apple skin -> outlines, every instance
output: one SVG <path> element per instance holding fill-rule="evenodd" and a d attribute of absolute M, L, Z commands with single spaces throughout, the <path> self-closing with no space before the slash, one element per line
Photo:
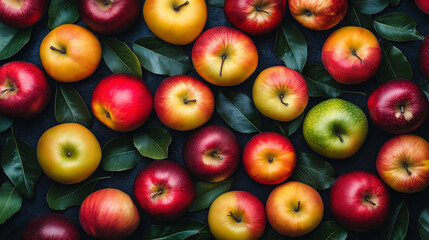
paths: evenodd
<path fill-rule="evenodd" d="M 270 224 L 277 232 L 285 236 L 292 237 L 296 237 L 304 235 L 316 228 L 322 220 L 324 211 L 324 205 L 320 195 L 315 189 L 301 182 L 290 181 L 282 184 L 275 188 L 270 194 L 266 203 L 267 213 L 267 217 Z"/>
<path fill-rule="evenodd" d="M 35 240 L 33 239 L 42 240 L 77 240 L 81 239 L 79 230 L 69 219 L 64 216 L 57 213 L 49 213 L 51 214 L 42 215 L 35 218 L 28 222 L 24 228 L 21 234 L 21 240 Z"/>
<path fill-rule="evenodd" d="M 49 102 L 50 98 L 50 88 L 45 76 L 41 69 L 32 63 L 20 61 L 16 61 L 14 62 L 10 62 L 0 66 L 0 114 L 11 117 L 20 118 L 33 118 L 45 109 Z"/>
<path fill-rule="evenodd" d="M 350 230 L 360 232 L 372 230 L 378 228 L 384 223 L 389 212 L 390 202 L 390 195 L 388 189 L 378 177 L 370 173 L 362 171 L 354 171 L 340 176 L 334 183 L 331 189 L 330 196 L 330 208 L 336 220 Z"/>
<path fill-rule="evenodd" d="M 92 110 L 97 119 L 111 129 L 120 132 L 126 132 L 134 130 L 144 124 L 151 114 L 153 107 L 153 97 L 146 83 L 136 76 L 128 74 L 113 74 L 101 80 L 96 86 L 93 92 L 91 103 Z"/>
<path fill-rule="evenodd" d="M 415 4 L 416 4 L 418 8 L 426 14 L 429 15 L 429 2 L 426 0 L 415 0 Z"/>
<path fill-rule="evenodd" d="M 224 11 L 227 19 L 237 28 L 251 35 L 261 35 L 266 34 L 276 29 L 281 23 L 286 11 L 286 0 L 226 0 L 224 3 Z"/>
<path fill-rule="evenodd" d="M 192 61 L 195 68 L 199 75 L 207 81 L 215 85 L 222 86 L 231 86 L 240 84 L 250 77 L 255 70 L 258 64 L 258 53 L 256 47 L 250 38 L 245 34 L 235 29 L 223 26 L 219 26 L 207 30 L 201 34 L 195 42 L 192 49 Z"/>
<path fill-rule="evenodd" d="M 254 82 L 252 92 L 253 100 L 257 109 L 264 115 L 269 118 L 279 121 L 290 121 L 298 117 L 304 110 L 307 105 L 309 97 L 308 93 L 308 89 L 306 81 L 302 75 L 295 71 L 289 68 L 281 66 L 275 66 L 263 70 L 258 76 Z"/>
<path fill-rule="evenodd" d="M 273 132 L 265 132 L 256 135 L 249 140 L 243 151 L 243 164 L 246 171 L 251 178 L 257 182 L 264 184 L 278 184 L 286 180 L 292 173 L 296 165 L 297 158 L 295 150 L 291 142 L 287 138 L 280 134 Z"/>
<path fill-rule="evenodd" d="M 326 157 L 334 159 L 342 159 L 350 157 L 357 152 L 365 140 L 368 132 L 368 122 L 365 114 L 359 107 L 347 101 L 336 98 L 323 101 L 312 108 L 307 114 L 303 123 L 303 131 L 304 137 L 309 146 L 316 152 Z"/>
<path fill-rule="evenodd" d="M 208 218 L 208 225 L 213 236 L 218 240 L 228 240 L 232 239 L 239 240 L 257 240 L 263 235 L 266 225 L 265 209 L 263 204 L 256 196 L 244 191 L 231 191 L 222 194 L 214 200 L 209 209 Z"/>
<path fill-rule="evenodd" d="M 195 196 L 195 185 L 189 173 L 181 166 L 173 162 L 166 160 L 157 160 L 144 168 L 137 176 L 134 183 L 134 193 L 138 204 L 142 210 L 153 218 L 162 221 L 167 221 L 175 219 L 187 212 L 190 207 Z"/>
<path fill-rule="evenodd" d="M 211 125 L 199 129 L 188 137 L 184 145 L 183 154 L 183 159 L 187 169 L 195 176 L 203 181 L 212 182 L 218 182 L 226 179 L 234 173 L 240 163 L 241 151 L 240 144 L 236 136 L 227 128 L 217 125 Z"/>
<path fill-rule="evenodd" d="M 30 27 L 36 24 L 43 16 L 47 10 L 48 4 L 46 0 L 2 0 L 0 3 L 0 21 L 9 26 L 15 28 L 25 28 Z"/>
<path fill-rule="evenodd" d="M 429 143 L 424 139 L 415 135 L 401 135 L 392 138 L 383 144 L 379 151 L 376 162 L 376 168 L 381 178 L 388 186 L 397 191 L 405 193 L 412 193 L 421 191 L 429 185 Z"/>
<path fill-rule="evenodd" d="M 290 11 L 292 16 L 302 25 L 307 28 L 314 30 L 326 30 L 331 28 L 335 26 L 343 19 L 346 14 L 348 5 L 346 0 L 289 0 L 288 2 Z"/>
<path fill-rule="evenodd" d="M 381 48 L 376 37 L 368 30 L 364 28 L 352 26 L 348 26 L 339 29 L 332 33 L 325 42 L 322 49 L 322 61 L 325 67 L 335 80 L 343 84 L 356 84 L 364 82 L 370 79 L 377 71 L 381 62 Z"/>
<path fill-rule="evenodd" d="M 425 78 L 429 78 L 429 35 L 427 35 L 423 41 L 423 42 L 420 48 L 419 55 L 419 65 L 422 72 Z"/>
<path fill-rule="evenodd" d="M 85 23 L 90 28 L 96 32 L 103 34 L 115 34 L 123 31 L 129 28 L 137 19 L 141 10 L 141 0 L 79 0 L 77 4 L 80 16 Z"/>
<path fill-rule="evenodd" d="M 402 79 L 392 79 L 382 84 L 371 93 L 367 104 L 370 118 L 378 127 L 387 132 L 395 134 L 402 134 L 410 132 L 418 128 L 424 121 L 428 114 L 429 104 L 427 98 L 419 86 L 410 80 Z"/>
<path fill-rule="evenodd" d="M 97 191 L 87 196 L 81 205 L 79 213 L 79 219 L 82 226 L 86 233 L 93 237 L 104 239 L 124 239 L 133 233 L 138 228 L 140 221 L 140 216 L 136 206 L 128 194 L 125 193 L 120 190 L 111 188 L 105 188 Z"/>

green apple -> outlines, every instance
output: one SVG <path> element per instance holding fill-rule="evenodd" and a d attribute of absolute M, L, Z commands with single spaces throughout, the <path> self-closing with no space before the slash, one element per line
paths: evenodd
<path fill-rule="evenodd" d="M 334 159 L 342 159 L 350 157 L 357 152 L 363 143 L 367 135 L 368 129 L 368 123 L 367 118 L 363 111 L 357 106 L 347 101 L 340 99 L 334 98 L 321 102 L 312 108 L 305 117 L 303 125 L 303 131 L 304 137 L 309 146 L 316 152 L 326 157 Z"/>

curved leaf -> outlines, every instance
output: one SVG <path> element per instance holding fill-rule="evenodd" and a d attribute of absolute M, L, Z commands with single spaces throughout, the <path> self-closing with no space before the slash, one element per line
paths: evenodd
<path fill-rule="evenodd" d="M 405 239 L 408 230 L 409 218 L 409 214 L 407 206 L 405 202 L 400 202 L 391 208 L 388 216 L 384 225 L 383 233 L 382 235 L 384 240 L 400 240 Z"/>
<path fill-rule="evenodd" d="M 212 203 L 217 197 L 226 192 L 229 190 L 232 184 L 234 179 L 229 179 L 219 182 L 212 183 L 206 182 L 202 182 L 200 181 L 196 183 L 196 195 L 194 200 L 189 210 L 190 212 L 194 212 L 209 208 Z"/>
<path fill-rule="evenodd" d="M 399 4 L 401 0 L 389 0 L 391 5 L 394 6 L 400 5 Z"/>
<path fill-rule="evenodd" d="M 199 233 L 188 237 L 184 240 L 212 240 L 213 238 L 211 234 L 210 230 L 208 226 L 206 226 L 202 229 L 201 229 Z"/>
<path fill-rule="evenodd" d="M 429 207 L 428 207 L 424 209 L 423 210 L 418 219 L 418 229 L 421 239 L 429 239 Z"/>
<path fill-rule="evenodd" d="M 287 137 L 291 135 L 297 131 L 302 124 L 305 114 L 303 113 L 293 120 L 289 122 L 280 122 L 269 119 L 267 126 L 268 131 L 272 131 L 277 132 Z"/>
<path fill-rule="evenodd" d="M 126 44 L 120 41 L 114 37 L 109 37 L 101 41 L 103 54 L 103 58 L 106 64 L 113 73 L 125 73 L 134 75 L 140 78 L 142 77 L 142 72 L 141 68 L 140 63 L 137 57 Z"/>
<path fill-rule="evenodd" d="M 397 48 L 389 42 L 384 42 L 381 47 L 382 51 L 382 58 L 380 66 L 376 75 L 377 82 L 381 84 L 389 80 L 399 78 L 403 78 L 411 80 L 413 73 L 412 68 L 404 54 Z"/>
<path fill-rule="evenodd" d="M 371 16 L 366 14 L 364 14 L 358 11 L 353 7 L 352 6 L 348 6 L 347 14 L 346 17 L 347 21 L 347 25 L 354 26 L 362 27 L 368 29 L 372 29 L 372 23 Z"/>
<path fill-rule="evenodd" d="M 47 24 L 48 29 L 52 29 L 61 25 L 66 24 L 73 23 L 79 18 L 79 14 L 77 6 L 77 1 L 73 0 L 52 0 L 49 8 L 48 15 L 48 26 Z"/>
<path fill-rule="evenodd" d="M 336 222 L 336 221 L 331 220 L 322 223 L 313 231 L 311 232 L 310 236 L 310 240 L 346 240 L 348 235 L 347 230 Z"/>
<path fill-rule="evenodd" d="M 385 9 L 388 4 L 389 4 L 389 0 L 349 0 L 350 4 L 362 13 L 367 14 L 375 14 L 380 12 L 384 9 Z"/>
<path fill-rule="evenodd" d="M 5 131 L 11 127 L 13 123 L 13 119 L 6 117 L 2 115 L 0 115 L 0 133 L 1 133 Z"/>
<path fill-rule="evenodd" d="M 286 65 L 288 67 L 301 73 L 303 69 L 307 60 L 308 53 L 307 52 L 307 43 L 305 38 L 303 34 L 290 22 L 285 20 L 276 33 L 276 37 L 274 49 L 275 55 L 283 61 Z"/>
<path fill-rule="evenodd" d="M 132 44 L 132 49 L 134 53 L 135 53 L 141 64 L 145 69 L 155 74 L 166 75 L 170 76 L 184 74 L 188 72 L 192 71 L 193 68 L 191 63 L 185 50 L 181 47 L 170 44 L 163 41 L 158 38 L 153 36 L 141 38 Z"/>
<path fill-rule="evenodd" d="M 388 40 L 401 42 L 408 41 L 419 40 L 423 40 L 424 38 L 416 29 L 417 24 L 412 17 L 406 14 L 399 12 L 391 13 L 379 17 L 374 20 L 373 23 L 374 28 L 378 34 L 379 34 L 384 38 Z"/>
<path fill-rule="evenodd" d="M 20 50 L 26 45 L 30 38 L 32 30 L 31 28 L 21 29 L 15 29 L 8 26 L 0 22 L 0 60 L 6 59 L 12 56 Z"/>
<path fill-rule="evenodd" d="M 84 126 L 89 129 L 92 125 L 93 121 L 90 113 L 85 103 L 82 98 L 79 94 L 71 85 L 59 83 L 56 89 L 54 110 L 55 114 L 56 121 L 59 123 L 78 123 Z"/>
<path fill-rule="evenodd" d="M 14 185 L 13 184 L 9 182 L 5 182 L 1 185 L 0 190 L 0 224 L 2 224 L 17 212 L 21 209 L 22 200 L 21 196 Z"/>
<path fill-rule="evenodd" d="M 224 7 L 224 0 L 206 0 L 207 4 L 219 7 Z"/>
<path fill-rule="evenodd" d="M 302 182 L 318 190 L 324 190 L 330 188 L 335 181 L 334 175 L 335 175 L 334 169 L 332 167 L 328 162 L 324 161 L 313 155 L 308 153 L 298 153 L 296 166 L 291 176 L 294 179 L 300 182 Z"/>
<path fill-rule="evenodd" d="M 171 144 L 172 139 L 168 131 L 162 128 L 153 127 L 149 128 L 145 128 L 138 132 L 134 134 L 133 141 L 135 146 L 142 156 L 154 159 L 166 159 L 168 156 L 168 149 L 170 142 Z"/>
<path fill-rule="evenodd" d="M 306 65 L 303 71 L 303 75 L 306 79 L 309 91 L 309 97 L 318 97 L 333 98 L 337 97 L 342 94 L 342 85 L 335 81 L 325 68 L 321 65 L 309 64 L 311 65 Z"/>
<path fill-rule="evenodd" d="M 125 136 L 121 136 L 110 141 L 103 147 L 102 154 L 101 166 L 103 170 L 108 171 L 121 171 L 130 169 L 134 168 L 136 164 L 140 162 L 141 156 L 137 150 L 134 146 L 133 141 L 133 135 L 127 135 Z"/>
<path fill-rule="evenodd" d="M 217 96 L 216 107 L 216 111 L 219 116 L 221 116 L 224 121 L 235 130 L 242 133 L 246 133 L 261 132 L 261 121 L 258 112 L 250 98 L 246 95 L 241 93 L 237 93 L 230 91 L 219 91 Z"/>
<path fill-rule="evenodd" d="M 192 219 L 180 219 L 173 222 L 162 222 L 155 224 L 151 225 L 149 232 L 144 235 L 144 240 L 172 240 L 185 239 L 192 236 L 197 234 L 208 226 L 202 222 Z"/>

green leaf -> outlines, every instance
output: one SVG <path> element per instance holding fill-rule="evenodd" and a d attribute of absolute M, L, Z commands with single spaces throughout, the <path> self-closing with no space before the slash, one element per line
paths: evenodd
<path fill-rule="evenodd" d="M 200 232 L 194 235 L 188 237 L 184 240 L 212 240 L 213 238 L 211 234 L 210 230 L 208 226 L 205 226 L 204 228 L 200 230 Z"/>
<path fill-rule="evenodd" d="M 126 136 L 121 136 L 111 140 L 103 147 L 102 154 L 101 166 L 103 170 L 108 171 L 121 171 L 130 169 L 134 168 L 136 164 L 140 162 L 141 156 L 137 150 L 134 146 L 133 141 L 133 135 L 124 135 Z"/>
<path fill-rule="evenodd" d="M 261 121 L 257 110 L 254 105 L 252 101 L 247 95 L 230 91 L 219 91 L 217 96 L 216 107 L 216 111 L 219 116 L 221 116 L 224 121 L 235 130 L 242 133 L 248 133 L 261 132 Z"/>
<path fill-rule="evenodd" d="M 171 144 L 172 139 L 168 131 L 162 128 L 154 127 L 148 127 L 150 128 L 145 128 L 138 132 L 134 134 L 133 141 L 135 146 L 142 156 L 154 159 L 166 159 L 168 156 L 168 149 L 170 142 Z"/>
<path fill-rule="evenodd" d="M 219 182 L 212 183 L 206 182 L 202 182 L 200 181 L 196 183 L 196 195 L 192 204 L 189 210 L 190 212 L 194 212 L 202 210 L 210 207 L 211 203 L 219 196 L 229 190 L 232 184 L 234 179 L 229 179 Z"/>
<path fill-rule="evenodd" d="M 7 181 L 2 184 L 0 188 L 0 224 L 2 224 L 17 212 L 21 209 L 22 200 L 21 196 L 14 185 L 11 183 Z"/>
<path fill-rule="evenodd" d="M 400 202 L 391 208 L 388 216 L 385 223 L 384 222 L 384 227 L 382 231 L 382 235 L 384 240 L 400 240 L 405 239 L 408 230 L 409 218 L 409 214 L 407 206 L 405 202 Z"/>
<path fill-rule="evenodd" d="M 429 207 L 426 207 L 421 213 L 418 219 L 418 229 L 421 239 L 429 239 Z"/>
<path fill-rule="evenodd" d="M 224 7 L 224 0 L 206 0 L 207 4 L 219 7 Z"/>
<path fill-rule="evenodd" d="M 303 69 L 307 60 L 308 53 L 307 52 L 307 43 L 305 38 L 303 34 L 290 22 L 285 20 L 276 33 L 276 37 L 274 49 L 275 55 L 283 61 L 287 67 L 299 72 L 302 72 Z"/>
<path fill-rule="evenodd" d="M 318 190 L 324 190 L 330 188 L 335 181 L 334 175 L 335 175 L 334 169 L 332 167 L 329 163 L 325 161 L 320 159 L 314 155 L 307 153 L 298 153 L 296 166 L 291 176 L 294 179 L 298 181 L 306 184 Z"/>
<path fill-rule="evenodd" d="M 412 17 L 404 13 L 398 12 L 390 13 L 379 17 L 374 20 L 373 23 L 374 28 L 378 34 L 379 34 L 384 38 L 388 40 L 400 42 L 418 40 L 423 40 L 424 38 L 416 29 L 417 24 Z"/>
<path fill-rule="evenodd" d="M 354 7 L 350 6 L 349 5 L 346 17 L 347 21 L 347 25 L 354 26 L 362 27 L 368 29 L 372 29 L 372 23 L 371 16 L 366 14 L 364 14 L 356 10 Z"/>
<path fill-rule="evenodd" d="M 400 5 L 399 4 L 401 0 L 389 0 L 391 5 L 394 6 Z"/>
<path fill-rule="evenodd" d="M 13 119 L 6 117 L 2 115 L 0 115 L 0 133 L 1 133 L 5 131 L 11 127 L 13 123 Z"/>
<path fill-rule="evenodd" d="M 69 185 L 61 184 L 56 182 L 52 185 L 48 191 L 46 198 L 48 204 L 51 209 L 56 210 L 64 210 L 72 206 L 77 206 L 81 204 L 87 196 L 89 196 L 93 191 L 98 181 L 99 180 L 109 178 L 111 177 L 109 176 L 103 177 L 92 179 L 88 179 L 82 182 L 75 184 Z"/>
<path fill-rule="evenodd" d="M 389 4 L 389 0 L 351 0 L 349 1 L 352 6 L 362 13 L 367 14 L 375 14 L 380 12 L 384 9 L 385 9 L 388 4 Z"/>
<path fill-rule="evenodd" d="M 426 78 L 425 81 L 421 84 L 419 84 L 419 86 L 421 89 L 425 94 L 429 102 L 429 82 Z"/>
<path fill-rule="evenodd" d="M 376 75 L 377 82 L 380 84 L 392 79 L 403 78 L 411 80 L 413 73 L 412 68 L 407 59 L 401 51 L 389 42 L 384 42 L 381 46 L 382 54 L 382 58 L 380 66 Z"/>
<path fill-rule="evenodd" d="M 332 220 L 321 223 L 314 231 L 311 232 L 310 236 L 310 240 L 346 240 L 348 235 L 347 230 L 336 222 Z"/>
<path fill-rule="evenodd" d="M 56 119 L 58 123 L 78 123 L 84 126 L 89 129 L 92 125 L 93 121 L 90 113 L 85 103 L 82 98 L 76 90 L 69 84 L 57 83 L 58 84 L 56 89 L 54 110 Z"/>
<path fill-rule="evenodd" d="M 192 219 L 181 219 L 171 222 L 162 222 L 155 224 L 151 225 L 149 232 L 144 235 L 144 240 L 176 240 L 185 239 L 191 236 L 198 234 L 203 229 L 207 228 L 207 225 L 202 222 Z"/>
<path fill-rule="evenodd" d="M 12 56 L 20 50 L 26 45 L 30 38 L 32 30 L 31 28 L 19 29 L 15 29 L 8 26 L 0 22 L 0 60 L 6 59 Z"/>
<path fill-rule="evenodd" d="M 337 97 L 342 94 L 343 90 L 342 85 L 335 81 L 325 68 L 321 65 L 309 64 L 311 65 L 306 65 L 303 71 L 303 75 L 306 79 L 309 91 L 309 97 L 316 97 L 333 98 Z"/>
<path fill-rule="evenodd" d="M 297 131 L 302 124 L 305 114 L 303 113 L 298 116 L 298 117 L 291 121 L 287 122 L 282 122 L 276 121 L 269 119 L 267 126 L 268 131 L 272 131 L 277 132 L 287 137 L 291 135 Z"/>
<path fill-rule="evenodd" d="M 191 63 L 185 50 L 181 47 L 170 44 L 163 41 L 158 38 L 153 36 L 141 38 L 132 44 L 132 49 L 140 61 L 141 65 L 147 70 L 155 74 L 172 76 L 177 75 L 184 74 L 188 72 L 192 71 L 193 68 Z"/>
<path fill-rule="evenodd" d="M 79 17 L 79 14 L 77 6 L 77 1 L 73 0 L 52 0 L 49 8 L 48 15 L 48 26 L 47 24 L 48 29 L 52 29 L 61 25 L 66 24 L 74 23 Z"/>
<path fill-rule="evenodd" d="M 35 189 L 36 184 L 40 177 L 42 173 L 41 169 L 38 163 L 36 149 L 29 145 L 21 139 L 14 136 L 13 129 L 11 134 L 8 138 L 5 145 L 2 153 L 1 162 L 4 171 L 11 181 L 17 188 L 19 192 L 27 198 L 32 199 L 34 195 Z"/>
<path fill-rule="evenodd" d="M 137 57 L 126 44 L 120 41 L 114 37 L 109 37 L 101 41 L 103 54 L 103 58 L 106 64 L 113 73 L 125 73 L 134 75 L 140 78 L 142 77 L 142 70 L 139 61 Z"/>

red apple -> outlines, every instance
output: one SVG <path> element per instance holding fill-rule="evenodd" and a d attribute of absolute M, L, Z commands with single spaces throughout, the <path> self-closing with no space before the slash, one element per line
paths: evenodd
<path fill-rule="evenodd" d="M 86 233 L 93 237 L 104 239 L 124 239 L 133 233 L 137 228 L 140 222 L 140 216 L 138 210 L 129 195 L 117 189 L 109 188 L 105 188 L 97 191 L 89 195 L 83 202 L 80 208 L 79 219 L 82 226 Z"/>
<path fill-rule="evenodd" d="M 137 176 L 134 183 L 134 193 L 138 204 L 145 213 L 158 220 L 166 221 L 175 219 L 187 212 L 195 196 L 195 185 L 189 173 L 181 166 L 173 162 L 166 160 L 158 160 L 145 167 Z"/>
<path fill-rule="evenodd" d="M 9 26 L 15 28 L 25 28 L 30 27 L 37 23 L 41 19 L 45 13 L 48 5 L 46 0 L 0 0 L 0 21 Z"/>
<path fill-rule="evenodd" d="M 424 189 L 429 185 L 429 143 L 421 137 L 414 135 L 401 135 L 393 138 L 384 143 L 379 151 L 376 163 L 376 167 L 379 174 L 383 181 L 393 189 L 400 192 L 411 193 L 422 191 Z"/>
<path fill-rule="evenodd" d="M 292 173 L 296 164 L 296 155 L 295 150 L 291 142 L 287 138 L 280 134 L 273 132 L 265 132 L 256 135 L 249 140 L 244 149 L 243 154 L 243 164 L 246 171 L 252 179 L 263 184 L 278 184 L 286 180 Z"/>
<path fill-rule="evenodd" d="M 103 34 L 116 34 L 129 28 L 134 23 L 141 12 L 141 0 L 79 0 L 78 3 L 79 14 L 82 19 L 88 26 L 90 28 L 96 32 Z"/>
<path fill-rule="evenodd" d="M 378 177 L 370 173 L 362 171 L 355 171 L 340 176 L 334 183 L 331 189 L 330 196 L 330 208 L 336 220 L 350 230 L 360 232 L 375 229 L 381 226 L 385 221 L 389 211 L 390 203 L 390 197 L 388 189 Z"/>
<path fill-rule="evenodd" d="M 33 219 L 26 225 L 21 234 L 21 240 L 35 240 L 33 239 L 42 240 L 80 240 L 80 234 L 79 230 L 69 219 L 64 216 L 57 213 L 51 213 L 45 215 L 39 216 Z"/>
<path fill-rule="evenodd" d="M 225 0 L 224 5 L 224 11 L 227 18 L 232 24 L 234 26 L 242 31 L 252 35 L 260 35 L 269 33 L 278 27 L 281 23 L 286 10 L 286 0 Z"/>
<path fill-rule="evenodd" d="M 396 134 L 401 134 L 410 132 L 418 128 L 424 121 L 428 113 L 429 106 L 428 101 L 425 95 L 418 85 L 409 80 L 403 79 L 393 79 L 382 84 L 371 93 L 367 104 L 370 116 L 373 122 L 384 131 Z"/>
<path fill-rule="evenodd" d="M 188 137 L 184 145 L 183 154 L 183 159 L 188 170 L 195 176 L 202 180 L 210 182 L 218 182 L 227 178 L 233 174 L 239 165 L 241 153 L 240 145 L 238 139 L 231 131 L 224 127 L 216 125 L 211 125 L 200 129 Z"/>
<path fill-rule="evenodd" d="M 415 3 L 420 10 L 429 15 L 429 1 L 425 0 L 415 0 Z"/>
<path fill-rule="evenodd" d="M 116 131 L 125 132 L 134 130 L 143 124 L 148 118 L 152 112 L 153 104 L 152 95 L 145 82 L 135 76 L 127 74 L 113 74 L 101 80 L 94 89 L 91 102 L 93 112 L 97 119 L 110 128 Z"/>
<path fill-rule="evenodd" d="M 50 99 L 50 88 L 44 74 L 40 68 L 33 64 L 26 62 L 17 61 L 15 62 L 10 62 L 0 66 L 0 114 L 11 117 L 24 118 L 32 118 L 39 114 L 43 110 L 45 109 Z"/>
<path fill-rule="evenodd" d="M 423 73 L 424 77 L 428 78 L 429 80 L 429 35 L 427 35 L 423 41 L 423 42 L 420 48 L 419 55 L 419 62 L 420 68 Z M 428 1 L 428 5 L 429 7 L 429 3 Z"/>

